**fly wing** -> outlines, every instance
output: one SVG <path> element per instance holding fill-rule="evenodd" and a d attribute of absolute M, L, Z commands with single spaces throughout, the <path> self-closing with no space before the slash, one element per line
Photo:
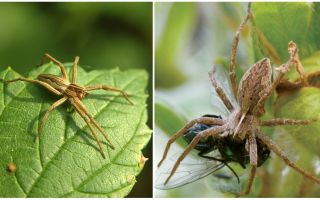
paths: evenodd
<path fill-rule="evenodd" d="M 180 187 L 182 186 L 198 180 L 209 175 L 225 166 L 225 164 L 221 162 L 202 158 L 193 156 L 187 156 L 180 164 L 177 170 L 171 178 L 168 183 L 164 184 L 166 180 L 170 174 L 171 170 L 177 159 L 182 153 L 176 153 L 163 163 L 163 164 L 156 172 L 155 184 L 155 188 L 158 189 L 165 190 Z"/>

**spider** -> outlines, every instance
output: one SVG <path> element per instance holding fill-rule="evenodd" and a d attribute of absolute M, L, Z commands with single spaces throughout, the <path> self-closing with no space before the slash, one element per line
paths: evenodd
<path fill-rule="evenodd" d="M 79 56 L 75 57 L 73 64 L 72 73 L 71 83 L 69 82 L 67 73 L 63 64 L 48 54 L 45 54 L 44 57 L 48 59 L 54 63 L 59 66 L 62 76 L 60 76 L 49 74 L 41 74 L 38 76 L 38 80 L 34 80 L 23 77 L 21 77 L 11 80 L 2 80 L 3 82 L 10 83 L 18 81 L 22 81 L 39 84 L 54 94 L 62 97 L 62 98 L 53 103 L 48 109 L 42 118 L 39 124 L 38 129 L 38 136 L 40 136 L 41 131 L 51 111 L 53 110 L 68 100 L 72 104 L 75 109 L 85 121 L 88 126 L 98 145 L 101 154 L 104 159 L 106 158 L 100 141 L 99 140 L 92 124 L 92 122 L 101 133 L 107 142 L 110 148 L 114 149 L 114 147 L 104 131 L 89 112 L 85 106 L 81 101 L 88 93 L 88 91 L 98 90 L 103 89 L 101 90 L 120 92 L 123 97 L 132 105 L 134 104 L 128 99 L 128 94 L 121 90 L 110 86 L 103 85 L 85 86 L 81 86 L 77 85 L 77 68 L 79 61 Z"/>
<path fill-rule="evenodd" d="M 192 120 L 188 123 L 170 138 L 167 143 L 164 151 L 163 156 L 158 165 L 160 167 L 166 157 L 172 143 L 180 137 L 185 135 L 188 130 L 196 124 L 200 123 L 208 125 L 216 125 L 198 133 L 192 140 L 183 152 L 177 159 L 171 171 L 164 184 L 167 184 L 176 171 L 183 159 L 196 147 L 200 140 L 210 137 L 233 137 L 238 140 L 245 141 L 247 150 L 249 154 L 251 169 L 247 185 L 245 190 L 241 195 L 249 194 L 254 180 L 258 163 L 258 158 L 257 141 L 259 140 L 278 156 L 289 166 L 306 177 L 320 184 L 320 179 L 305 171 L 289 159 L 281 148 L 261 131 L 259 127 L 267 126 L 290 125 L 305 125 L 311 123 L 311 120 L 301 120 L 278 118 L 265 121 L 261 121 L 260 117 L 265 113 L 264 104 L 267 99 L 272 93 L 283 78 L 285 73 L 289 70 L 291 65 L 296 63 L 295 60 L 298 50 L 294 42 L 290 42 L 288 46 L 290 57 L 288 61 L 277 69 L 278 75 L 272 83 L 272 68 L 269 58 L 263 58 L 246 71 L 240 81 L 238 86 L 235 71 L 235 63 L 240 33 L 244 26 L 251 17 L 251 4 L 249 3 L 246 16 L 236 31 L 233 41 L 230 59 L 229 70 L 230 81 L 233 95 L 236 97 L 236 103 L 232 103 L 224 90 L 219 85 L 213 76 L 214 69 L 209 72 L 210 81 L 217 94 L 231 114 L 225 119 L 206 117 L 202 117 Z"/>

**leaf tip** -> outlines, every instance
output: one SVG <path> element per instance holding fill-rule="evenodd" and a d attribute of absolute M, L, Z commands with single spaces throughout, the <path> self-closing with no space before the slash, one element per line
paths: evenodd
<path fill-rule="evenodd" d="M 142 169 L 143 168 L 145 163 L 148 159 L 149 158 L 147 158 L 142 155 L 141 154 L 140 160 L 138 164 L 139 168 Z"/>

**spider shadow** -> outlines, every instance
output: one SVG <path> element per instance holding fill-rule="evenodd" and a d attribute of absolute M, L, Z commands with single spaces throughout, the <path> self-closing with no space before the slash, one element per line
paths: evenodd
<path fill-rule="evenodd" d="M 58 96 L 51 93 L 44 88 L 40 91 L 38 87 L 42 87 L 41 86 L 29 83 L 25 83 L 27 84 L 25 89 L 27 90 L 32 98 L 22 97 L 16 95 L 9 91 L 6 92 L 8 96 L 17 101 L 32 103 L 38 103 L 42 104 L 52 102 L 49 104 L 52 104 L 63 96 Z M 73 108 L 72 105 L 67 102 L 60 106 L 56 109 L 62 116 L 66 116 L 65 119 L 67 121 L 69 127 L 71 127 L 72 131 L 81 137 L 85 142 L 87 144 L 91 146 L 95 149 L 100 152 L 100 150 L 97 146 L 95 138 L 91 134 L 90 130 L 86 131 L 82 130 L 75 122 L 71 116 L 75 110 L 68 111 L 70 107 Z M 37 133 L 38 127 L 34 128 L 35 124 L 39 124 L 46 111 L 40 111 L 39 115 L 31 120 L 29 124 L 28 122 L 27 133 L 32 137 L 35 143 L 37 139 L 43 133 Z M 94 99 L 107 100 L 118 103 L 123 104 L 127 103 L 119 100 L 112 99 L 113 95 L 90 94 L 88 99 Z M 100 141 L 104 146 L 109 144 L 105 141 Z M 98 135 L 99 131 L 95 128 Z M 45 96 L 44 93 L 48 93 Z M 50 114 L 48 118 L 50 120 Z M 8 84 L 7 82 L 3 84 Z M 64 138 L 67 139 L 69 138 Z"/>
<path fill-rule="evenodd" d="M 124 105 L 130 105 L 128 101 L 122 96 L 119 96 L 123 98 L 119 99 L 121 98 L 117 98 L 113 95 L 107 94 L 94 94 L 88 93 L 88 95 L 84 98 L 88 99 L 97 100 L 101 100 L 110 102 Z"/>
<path fill-rule="evenodd" d="M 92 147 L 97 151 L 100 152 L 100 150 L 98 146 L 97 142 L 95 138 L 92 134 L 90 129 L 89 129 L 86 131 L 80 128 L 76 123 L 73 118 L 70 115 L 66 117 L 70 119 L 66 119 L 69 120 L 68 125 L 68 127 L 71 127 L 73 133 L 74 131 L 75 135 L 77 135 L 88 145 Z M 108 143 L 106 141 L 100 140 L 98 141 L 105 146 L 106 144 L 108 147 Z M 100 132 L 99 131 L 96 127 L 94 127 L 96 131 L 96 132 L 98 136 Z M 74 110 L 70 112 L 77 112 Z M 87 127 L 87 124 L 86 125 Z"/>
<path fill-rule="evenodd" d="M 53 99 L 56 101 L 62 97 L 63 96 L 58 96 L 51 93 L 50 92 L 43 89 L 43 91 L 39 91 L 39 90 L 36 85 L 27 85 L 25 89 L 27 90 L 32 97 L 33 98 L 29 98 L 17 96 L 11 92 L 10 91 L 6 91 L 6 94 L 13 99 L 24 102 L 33 103 L 42 103 L 48 101 L 48 102 Z M 48 93 L 45 95 L 42 93 L 44 92 Z M 9 83 L 5 83 L 3 84 L 7 84 Z M 52 104 L 54 102 L 53 100 Z M 13 84 L 12 82 L 11 84 Z M 29 84 L 28 82 L 27 84 Z M 41 87 L 40 85 L 39 87 Z"/>
<path fill-rule="evenodd" d="M 66 103 L 55 109 L 55 110 L 59 112 L 61 117 L 62 116 L 66 116 L 64 120 L 66 121 L 67 128 L 71 128 L 71 132 L 75 133 L 74 135 L 77 135 L 81 137 L 84 142 L 85 143 L 90 146 L 94 148 L 96 151 L 100 152 L 100 150 L 98 147 L 95 139 L 91 134 L 90 130 L 86 131 L 82 130 L 76 123 L 72 116 L 70 116 L 74 114 L 72 113 L 77 111 L 74 110 L 70 111 L 66 111 L 73 105 Z M 35 143 L 37 139 L 39 136 L 40 138 L 42 133 L 38 134 L 37 131 L 37 126 L 36 128 L 36 132 L 33 131 L 35 124 L 39 124 L 39 122 L 42 118 L 46 111 L 42 111 L 38 116 L 31 120 L 27 128 L 27 134 L 29 134 L 32 138 L 33 136 L 33 140 Z M 107 145 L 109 144 L 105 141 L 104 141 L 99 140 L 102 144 Z M 65 140 L 67 140 L 74 136 L 66 136 L 65 134 Z M 97 134 L 99 134 L 98 130 L 96 129 Z M 45 123 L 43 129 L 44 130 L 45 128 Z M 50 114 L 48 118 L 49 120 L 50 118 Z M 82 143 L 82 142 L 77 141 L 77 142 Z"/>

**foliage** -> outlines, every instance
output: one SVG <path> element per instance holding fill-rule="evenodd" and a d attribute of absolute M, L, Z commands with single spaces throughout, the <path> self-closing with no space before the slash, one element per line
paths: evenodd
<path fill-rule="evenodd" d="M 147 82 L 147 74 L 141 70 L 130 70 L 122 72 L 117 69 L 109 70 L 95 70 L 88 73 L 79 67 L 78 72 L 78 85 L 92 85 L 103 84 L 117 87 L 129 93 L 134 105 L 130 105 L 118 94 L 101 91 L 92 92 L 83 101 L 89 111 L 97 121 L 106 131 L 110 139 L 115 146 L 115 150 L 108 148 L 107 144 L 103 142 L 104 151 L 108 158 L 103 159 L 87 125 L 77 112 L 69 109 L 65 104 L 52 111 L 46 122 L 41 135 L 37 137 L 37 129 L 40 119 L 51 104 L 59 98 L 37 85 L 29 83 L 19 82 L 9 84 L 0 82 L 0 137 L 0 166 L 1 170 L 0 183 L 0 196 L 5 197 L 122 197 L 128 194 L 136 182 L 136 177 L 144 167 L 144 159 L 141 150 L 150 139 L 151 131 L 145 124 L 147 119 L 145 90 Z M 41 73 L 58 74 L 59 68 L 50 63 L 42 66 L 30 72 L 30 76 L 33 80 Z M 8 68 L 0 73 L 0 78 L 9 80 L 21 75 Z M 14 173 L 6 172 L 6 165 L 11 162 L 15 163 L 18 170 Z M 67 71 L 71 72 L 71 64 L 66 64 Z"/>
<path fill-rule="evenodd" d="M 253 63 L 265 57 L 270 58 L 275 67 L 283 63 L 288 59 L 288 53 L 287 48 L 288 42 L 293 41 L 297 43 L 303 64 L 307 72 L 319 71 L 319 35 L 319 13 L 320 3 L 253 3 L 252 10 L 254 18 L 251 21 L 251 39 L 247 44 L 240 43 L 237 62 L 237 68 L 242 69 L 242 71 L 237 72 L 238 81 L 240 76 L 249 66 L 244 66 L 248 63 L 243 60 L 243 54 L 254 55 Z M 316 174 L 319 163 L 319 153 L 317 147 L 319 143 L 319 139 L 318 134 L 319 130 L 320 120 L 317 110 L 318 109 L 319 89 L 314 86 L 296 91 L 289 92 L 281 96 L 270 98 L 266 107 L 267 114 L 263 118 L 281 117 L 299 119 L 315 119 L 317 121 L 308 126 L 276 128 L 268 128 L 262 130 L 273 138 L 299 166 L 312 173 Z M 318 185 L 306 179 L 295 171 L 287 168 L 283 161 L 272 154 L 271 158 L 263 166 L 258 169 L 258 174 L 250 196 L 255 197 L 318 197 L 320 194 L 320 189 Z M 201 76 L 190 76 L 190 80 L 185 85 L 168 92 L 168 98 L 166 99 L 169 103 L 175 102 L 181 103 L 192 106 L 194 111 L 203 108 L 203 98 L 210 98 L 208 91 L 206 96 L 196 95 L 198 91 L 190 89 L 190 85 L 202 81 Z M 217 196 L 221 194 L 226 197 L 232 189 L 233 185 L 231 184 L 222 190 L 215 186 L 212 180 L 208 191 L 197 195 L 197 197 L 205 196 L 209 194 Z M 184 95 L 191 92 L 194 98 L 171 99 L 171 102 L 169 100 L 174 92 Z M 217 13 L 211 16 L 211 21 L 219 19 L 230 25 L 229 29 L 234 27 L 229 18 L 222 18 Z M 225 55 L 220 53 L 224 51 L 219 50 L 220 54 L 218 63 L 225 65 L 225 58 L 229 57 L 230 51 L 226 51 Z M 212 45 L 221 46 L 221 42 L 226 43 L 231 47 L 231 41 L 235 30 L 231 30 L 232 33 L 227 42 L 220 39 L 217 44 L 204 44 L 208 46 Z M 294 80 L 298 78 L 297 72 L 293 68 L 287 76 L 290 80 Z M 218 33 L 224 31 L 225 35 L 230 36 L 230 30 L 213 29 Z M 169 194 L 184 196 L 182 188 L 176 192 L 178 193 L 170 192 Z M 162 129 L 163 133 L 170 136 L 174 132 L 166 132 L 170 129 Z M 247 177 L 242 175 L 241 180 L 242 190 L 244 189 L 242 181 L 246 182 Z M 212 4 L 202 4 L 198 3 L 199 7 L 203 6 L 209 9 Z M 200 63 L 197 70 L 200 69 L 201 60 L 196 58 L 192 61 Z M 166 122 L 161 119 L 156 119 L 156 125 L 161 128 L 158 124 L 159 121 Z M 202 11 L 202 19 L 205 19 L 206 12 Z M 206 110 L 202 110 L 203 114 L 207 114 L 211 112 Z M 207 71 L 211 70 L 209 65 L 205 65 Z M 211 85 L 206 78 L 207 88 Z M 192 119 L 198 116 L 193 115 L 187 118 Z M 216 109 L 210 114 L 218 114 Z M 204 85 L 198 84 L 198 88 L 203 87 Z M 198 182 L 206 183 L 205 179 Z M 200 46 L 205 49 L 210 49 L 205 46 Z M 190 90 L 183 93 L 183 89 Z M 215 107 L 218 102 L 213 101 Z M 215 38 L 215 33 L 210 36 Z M 180 120 L 175 122 L 180 125 Z M 172 120 L 169 124 L 175 124 Z M 230 5 L 237 6 L 229 3 L 225 3 Z M 242 37 L 240 41 L 246 39 Z M 216 189 L 215 193 L 211 191 Z M 248 4 L 244 4 L 244 8 Z M 201 24 L 197 26 L 201 28 Z M 178 117 L 170 119 L 178 119 Z M 248 171 L 243 174 L 250 173 Z M 196 183 L 193 187 L 197 187 Z"/>

